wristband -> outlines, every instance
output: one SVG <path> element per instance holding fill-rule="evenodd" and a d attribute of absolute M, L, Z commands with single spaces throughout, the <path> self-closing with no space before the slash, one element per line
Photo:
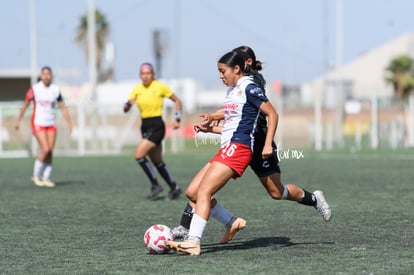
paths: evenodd
<path fill-rule="evenodd" d="M 178 122 L 182 121 L 181 120 L 182 115 L 181 110 L 176 110 L 175 115 L 175 120 Z"/>

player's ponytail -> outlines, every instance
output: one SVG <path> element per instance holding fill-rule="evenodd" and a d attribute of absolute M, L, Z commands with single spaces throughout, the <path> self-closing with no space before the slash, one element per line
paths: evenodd
<path fill-rule="evenodd" d="M 245 62 L 251 59 L 251 63 L 250 68 L 251 71 L 258 71 L 262 70 L 262 62 L 257 60 L 256 61 L 256 56 L 252 48 L 251 48 L 247 46 L 239 46 L 232 51 L 234 51 L 241 52 L 239 53 L 243 54 Z"/>

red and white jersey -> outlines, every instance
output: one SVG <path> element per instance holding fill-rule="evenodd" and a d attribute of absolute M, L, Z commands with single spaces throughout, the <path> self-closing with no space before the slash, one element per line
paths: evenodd
<path fill-rule="evenodd" d="M 54 110 L 56 103 L 62 101 L 63 99 L 61 95 L 59 87 L 51 83 L 48 88 L 40 81 L 31 87 L 28 91 L 26 95 L 27 100 L 33 101 L 34 106 L 31 121 L 32 119 L 32 125 L 43 126 L 51 126 L 55 124 L 55 110 Z"/>

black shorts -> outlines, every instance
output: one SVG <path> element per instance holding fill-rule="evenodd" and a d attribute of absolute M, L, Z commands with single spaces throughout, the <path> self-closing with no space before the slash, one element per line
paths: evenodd
<path fill-rule="evenodd" d="M 151 117 L 153 118 L 148 118 L 142 119 L 141 131 L 142 137 L 143 139 L 147 139 L 152 142 L 153 142 L 158 145 L 161 144 L 162 141 L 165 135 L 165 125 L 161 117 Z"/>
<path fill-rule="evenodd" d="M 259 177 L 265 177 L 275 173 L 281 173 L 279 165 L 279 160 L 277 156 L 277 148 L 276 143 L 272 142 L 273 151 L 273 155 L 267 159 L 264 160 L 262 157 L 262 152 L 265 142 L 266 136 L 266 132 L 262 129 L 258 129 L 254 135 L 254 139 L 253 156 L 251 161 L 250 166 L 255 173 Z"/>

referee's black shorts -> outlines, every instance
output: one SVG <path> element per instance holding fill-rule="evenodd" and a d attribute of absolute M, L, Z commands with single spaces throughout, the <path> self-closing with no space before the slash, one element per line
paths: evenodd
<path fill-rule="evenodd" d="M 266 159 L 262 159 L 262 151 L 265 143 L 266 135 L 266 131 L 263 129 L 258 129 L 254 135 L 254 139 L 253 156 L 251 161 L 250 166 L 255 173 L 259 177 L 264 177 L 269 176 L 275 173 L 281 173 L 279 165 L 279 160 L 277 154 L 277 148 L 276 143 L 272 142 L 273 151 L 273 155 Z"/>
<path fill-rule="evenodd" d="M 153 142 L 158 145 L 161 144 L 162 141 L 165 135 L 165 125 L 162 119 L 162 117 L 151 117 L 153 118 L 148 118 L 142 119 L 141 131 L 142 137 L 143 139 L 147 139 L 152 142 Z"/>

